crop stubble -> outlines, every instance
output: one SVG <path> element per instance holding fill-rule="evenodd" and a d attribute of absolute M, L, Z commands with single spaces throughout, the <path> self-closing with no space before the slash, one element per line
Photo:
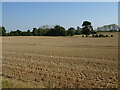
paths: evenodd
<path fill-rule="evenodd" d="M 117 88 L 118 86 L 118 64 L 117 60 L 118 54 L 117 45 L 118 47 L 117 38 L 117 33 L 111 33 L 115 36 L 114 37 L 100 38 L 95 38 L 87 37 L 87 38 L 79 36 L 69 37 L 45 37 L 41 36 L 36 37 L 32 36 L 28 37 L 20 37 L 22 36 L 16 37 L 3 37 L 3 49 L 2 72 L 3 77 L 8 78 L 12 80 L 16 80 L 24 82 L 33 83 L 38 87 L 43 88 L 41 87 L 54 88 L 54 87 L 61 88 L 101 88 L 105 87 L 112 88 Z"/>

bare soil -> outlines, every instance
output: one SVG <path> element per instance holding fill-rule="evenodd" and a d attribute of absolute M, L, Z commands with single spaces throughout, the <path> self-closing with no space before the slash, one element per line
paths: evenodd
<path fill-rule="evenodd" d="M 12 80 L 29 83 L 35 85 L 40 88 L 71 88 L 117 88 L 118 86 L 118 38 L 117 33 L 108 33 L 109 35 L 113 34 L 113 37 L 96 38 L 88 37 L 77 36 L 69 37 L 57 37 L 35 36 L 21 36 L 3 37 L 2 40 L 3 49 L 2 51 L 3 55 L 2 64 L 2 76 L 7 79 Z"/>

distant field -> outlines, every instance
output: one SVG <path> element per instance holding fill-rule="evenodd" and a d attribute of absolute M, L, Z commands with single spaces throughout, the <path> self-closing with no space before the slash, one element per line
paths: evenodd
<path fill-rule="evenodd" d="M 117 62 L 118 54 L 118 39 L 117 41 L 118 36 L 117 33 L 106 33 L 110 35 L 112 34 L 115 36 L 111 37 L 101 38 L 83 37 L 81 36 L 65 37 L 57 37 L 35 36 L 20 36 L 3 37 L 3 44 L 2 42 L 3 48 L 3 58 L 2 62 L 3 82 L 3 87 L 15 87 L 15 88 L 19 87 L 26 88 L 30 87 L 37 88 L 55 88 L 53 87 L 62 88 L 113 88 L 117 88 L 118 86 L 118 60 Z"/>

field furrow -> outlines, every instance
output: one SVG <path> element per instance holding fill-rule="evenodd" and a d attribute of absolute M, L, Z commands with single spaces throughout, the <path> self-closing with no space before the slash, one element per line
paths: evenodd
<path fill-rule="evenodd" d="M 118 62 L 117 55 L 118 57 L 117 46 L 117 41 L 116 37 L 110 38 L 94 38 L 96 39 L 90 38 L 83 38 L 79 36 L 75 36 L 73 37 L 3 37 L 3 51 L 2 68 L 2 72 L 1 76 L 3 76 L 3 80 L 5 78 L 9 80 L 13 80 L 18 81 L 25 83 L 30 83 L 34 85 L 38 85 L 35 87 L 40 87 L 55 88 L 53 87 L 62 88 L 93 88 L 101 88 L 105 87 L 112 88 L 117 88 L 118 86 Z"/>

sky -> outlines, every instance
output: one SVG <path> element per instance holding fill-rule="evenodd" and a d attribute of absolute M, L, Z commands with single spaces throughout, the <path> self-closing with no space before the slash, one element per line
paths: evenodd
<path fill-rule="evenodd" d="M 120 0 L 118 3 L 118 24 L 120 28 L 120 18 L 119 20 L 120 16 Z"/>
<path fill-rule="evenodd" d="M 66 28 L 67 30 L 69 27 L 73 27 L 76 28 L 77 26 L 82 27 L 82 25 L 83 21 L 87 21 L 86 20 L 91 22 L 94 28 L 109 24 L 118 24 L 118 3 L 116 2 L 2 2 L 2 25 L 6 27 L 7 31 L 15 30 L 19 29 L 24 31 L 29 29 L 30 30 L 35 27 L 37 28 L 43 25 L 60 25 Z"/>
<path fill-rule="evenodd" d="M 0 1 L 0 26 L 2 26 L 2 3 Z"/>

